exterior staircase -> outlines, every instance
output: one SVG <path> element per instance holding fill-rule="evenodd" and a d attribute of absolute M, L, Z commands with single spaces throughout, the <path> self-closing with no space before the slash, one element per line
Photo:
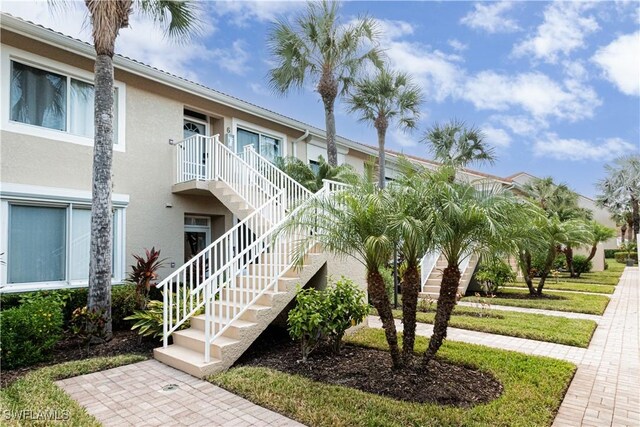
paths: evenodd
<path fill-rule="evenodd" d="M 299 228 L 289 233 L 278 233 L 280 226 L 299 211 L 300 207 L 318 197 L 324 197 L 336 189 L 336 184 L 328 182 L 322 190 L 313 194 L 249 148 L 241 155 L 236 155 L 219 141 L 218 136 L 210 137 L 195 135 L 177 144 L 177 177 L 173 192 L 185 192 L 210 191 L 241 221 L 157 285 L 163 293 L 163 346 L 154 350 L 154 357 L 161 362 L 200 378 L 230 367 L 294 298 L 298 286 L 304 286 L 313 280 L 327 260 L 319 245 L 313 242 L 306 247 L 298 247 L 303 236 L 307 242 L 313 230 Z M 297 262 L 293 255 L 294 249 L 304 255 L 302 263 Z"/>
<path fill-rule="evenodd" d="M 427 254 L 421 263 L 422 275 L 422 290 L 419 294 L 419 298 L 429 298 L 437 300 L 439 296 L 443 272 L 447 265 L 446 258 L 441 254 Z M 464 295 L 471 280 L 479 260 L 477 255 L 472 253 L 460 262 L 461 277 L 458 289 L 458 293 Z"/>

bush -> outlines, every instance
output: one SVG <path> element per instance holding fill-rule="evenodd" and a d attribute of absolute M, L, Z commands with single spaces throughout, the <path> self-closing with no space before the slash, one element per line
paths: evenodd
<path fill-rule="evenodd" d="M 482 264 L 475 275 L 476 279 L 481 285 L 486 293 L 497 293 L 498 288 L 509 282 L 512 282 L 516 280 L 516 275 L 509 264 L 500 259 L 493 259 L 495 260 L 490 260 Z"/>
<path fill-rule="evenodd" d="M 129 330 L 133 323 L 125 318 L 134 314 L 136 310 L 137 301 L 136 300 L 136 287 L 132 284 L 125 284 L 112 287 L 112 312 L 111 314 L 113 330 Z"/>
<path fill-rule="evenodd" d="M 552 268 L 552 269 L 559 270 L 566 270 L 567 268 L 567 262 L 566 257 L 564 253 L 559 253 L 556 257 L 553 263 Z"/>
<path fill-rule="evenodd" d="M 368 306 L 365 301 L 365 293 L 359 289 L 352 280 L 343 277 L 336 282 L 334 287 L 326 291 L 327 293 L 326 329 L 333 342 L 333 348 L 336 353 L 340 352 L 341 342 L 345 332 L 349 327 L 354 326 L 361 322 L 368 313 Z"/>
<path fill-rule="evenodd" d="M 615 258 L 615 252 L 619 251 L 617 250 L 619 249 L 604 249 L 604 255 L 606 259 L 611 259 Z"/>
<path fill-rule="evenodd" d="M 35 297 L 19 306 L 5 310 L 0 313 L 0 329 L 2 333 L 0 339 L 0 356 L 2 367 L 8 369 L 30 365 L 45 360 L 52 349 L 62 335 L 63 322 L 62 307 L 60 302 L 57 298 Z"/>
<path fill-rule="evenodd" d="M 288 319 L 289 332 L 292 338 L 301 340 L 302 360 L 306 362 L 310 353 L 319 345 L 324 338 L 329 338 L 332 342 L 334 351 L 339 352 L 342 339 L 346 330 L 362 321 L 368 312 L 368 306 L 365 301 L 365 294 L 349 279 L 342 277 L 335 285 L 324 290 L 320 291 L 312 288 L 299 290 L 296 299 L 296 306 L 289 312 Z"/>
<path fill-rule="evenodd" d="M 573 257 L 573 263 L 574 271 L 579 278 L 582 273 L 587 273 L 591 271 L 592 267 L 591 261 L 587 261 L 587 256 L 577 255 Z"/>
<path fill-rule="evenodd" d="M 124 320 L 131 321 L 136 321 L 131 328 L 133 330 L 138 329 L 139 335 L 146 336 L 150 336 L 154 338 L 158 337 L 162 338 L 163 332 L 163 301 L 149 300 L 146 310 L 137 311 L 133 314 L 125 318 Z"/>
<path fill-rule="evenodd" d="M 626 263 L 626 262 L 628 258 L 633 259 L 633 254 L 625 251 L 626 252 L 615 252 L 615 260 L 620 263 Z"/>

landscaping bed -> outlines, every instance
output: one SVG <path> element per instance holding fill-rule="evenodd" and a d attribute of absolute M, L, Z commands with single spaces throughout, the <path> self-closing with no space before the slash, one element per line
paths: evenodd
<path fill-rule="evenodd" d="M 482 372 L 499 381 L 503 387 L 502 394 L 490 402 L 467 407 L 459 406 L 408 402 L 359 390 L 341 385 L 322 383 L 301 375 L 288 373 L 272 368 L 246 364 L 235 367 L 225 372 L 210 377 L 210 381 L 252 401 L 310 426 L 344 426 L 475 425 L 509 426 L 513 425 L 550 426 L 575 371 L 575 366 L 568 362 L 457 342 L 446 341 L 437 356 L 437 362 L 457 365 Z M 346 338 L 349 344 L 369 349 L 388 350 L 382 330 L 364 329 Z M 416 337 L 416 351 L 420 356 L 425 350 L 428 340 L 422 337 Z M 369 371 L 381 371 L 391 376 L 389 371 L 374 364 Z M 426 373 L 422 378 L 427 381 L 430 374 Z"/>
<path fill-rule="evenodd" d="M 502 385 L 490 374 L 463 366 L 437 361 L 431 364 L 427 373 L 422 373 L 415 367 L 404 370 L 392 370 L 390 352 L 347 344 L 338 355 L 325 346 L 313 353 L 306 363 L 302 363 L 299 345 L 291 340 L 285 332 L 281 333 L 274 328 L 261 337 L 241 359 L 238 364 L 248 366 L 258 366 L 273 369 L 293 375 L 299 375 L 318 382 L 347 387 L 408 402 L 433 403 L 466 407 L 488 402 L 498 397 L 502 391 Z"/>
<path fill-rule="evenodd" d="M 608 294 L 613 294 L 615 290 L 615 286 L 603 284 L 582 282 L 570 282 L 563 278 L 560 282 L 556 283 L 555 281 L 551 282 L 547 281 L 544 287 L 545 290 L 556 290 L 571 291 L 584 292 Z M 526 288 L 526 284 L 523 282 L 515 282 L 504 285 L 508 287 Z M 537 285 L 537 280 L 533 283 Z"/>
<path fill-rule="evenodd" d="M 563 317 L 538 314 L 503 311 L 486 308 L 478 308 L 458 306 L 454 309 L 449 323 L 450 327 L 542 341 L 587 348 L 597 325 L 596 321 L 580 319 L 571 319 Z M 427 312 L 417 312 L 417 322 L 433 324 L 435 316 L 435 306 Z M 402 319 L 402 310 L 393 310 L 394 318 Z"/>
<path fill-rule="evenodd" d="M 609 297 L 602 295 L 593 295 L 576 293 L 544 291 L 542 296 L 531 296 L 527 290 L 507 289 L 502 288 L 499 292 L 495 294 L 495 298 L 491 299 L 491 305 L 496 306 L 501 305 L 561 311 L 601 315 L 603 314 L 609 302 Z M 461 301 L 470 302 L 475 302 L 477 298 L 475 296 L 463 297 Z"/>
<path fill-rule="evenodd" d="M 7 370 L 3 369 L 0 381 L 0 386 L 4 388 L 17 379 L 32 371 L 37 370 L 45 366 L 54 365 L 64 362 L 79 360 L 95 357 L 99 357 L 117 356 L 123 354 L 139 354 L 149 358 L 152 354 L 153 348 L 158 347 L 160 344 L 157 340 L 145 339 L 140 340 L 140 336 L 134 331 L 114 331 L 112 340 L 103 344 L 86 347 L 79 338 L 68 335 L 56 344 L 47 361 L 33 365 L 11 370 Z"/>

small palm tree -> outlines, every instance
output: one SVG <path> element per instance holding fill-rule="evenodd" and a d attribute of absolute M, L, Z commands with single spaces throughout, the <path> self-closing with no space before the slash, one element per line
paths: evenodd
<path fill-rule="evenodd" d="M 296 157 L 276 158 L 275 165 L 290 176 L 299 183 L 310 191 L 315 193 L 322 188 L 324 184 L 324 180 L 329 180 L 346 183 L 357 182 L 359 177 L 351 165 L 345 164 L 336 166 L 332 166 L 321 156 L 319 156 L 317 170 Z"/>
<path fill-rule="evenodd" d="M 485 143 L 483 134 L 478 128 L 466 126 L 465 121 L 453 120 L 443 125 L 437 124 L 426 132 L 423 141 L 428 143 L 435 160 L 438 161 L 451 168 L 453 172 L 450 176 L 451 181 L 455 180 L 456 171 L 461 168 L 477 163 L 487 162 L 491 164 L 496 160 L 493 148 L 489 146 Z"/>
<path fill-rule="evenodd" d="M 115 53 L 115 43 L 120 29 L 129 27 L 129 18 L 134 10 L 149 17 L 166 28 L 168 35 L 178 38 L 187 36 L 197 25 L 193 1 L 145 0 L 85 0 L 89 13 L 96 56 L 94 68 L 95 118 L 95 133 L 94 137 L 91 229 L 88 306 L 90 310 L 104 313 L 104 331 L 97 331 L 96 336 L 110 338 L 112 334 L 111 321 L 112 227 L 112 178 L 114 99 L 114 76 L 113 57 Z"/>
<path fill-rule="evenodd" d="M 350 112 L 359 116 L 359 120 L 373 125 L 377 132 L 378 139 L 379 165 L 378 184 L 381 189 L 385 187 L 385 147 L 386 133 L 389 126 L 395 123 L 402 130 L 411 130 L 415 128 L 420 115 L 419 110 L 420 105 L 423 101 L 422 91 L 418 85 L 413 83 L 408 73 L 393 71 L 387 68 L 379 69 L 373 77 L 367 77 L 360 80 L 355 84 L 351 94 L 347 100 Z"/>
<path fill-rule="evenodd" d="M 389 235 L 389 206 L 383 193 L 374 186 L 370 176 L 366 176 L 348 190 L 336 193 L 329 197 L 317 198 L 302 206 L 296 215 L 292 215 L 283 226 L 280 232 L 299 237 L 294 257 L 299 263 L 303 260 L 305 253 L 304 249 L 312 242 L 318 242 L 328 251 L 340 257 L 351 257 L 364 265 L 366 269 L 366 277 L 369 297 L 380 316 L 390 350 L 393 366 L 397 368 L 403 366 L 398 345 L 397 334 L 390 301 L 386 291 L 383 277 L 380 272 L 391 257 L 393 250 L 393 243 Z M 313 233 L 301 238 L 299 236 L 299 229 L 314 229 Z"/>
<path fill-rule="evenodd" d="M 464 257 L 473 252 L 477 254 L 508 253 L 514 250 L 515 241 L 512 231 L 525 215 L 523 211 L 529 209 L 527 204 L 518 202 L 514 195 L 496 184 L 486 183 L 477 183 L 473 185 L 467 183 L 451 181 L 451 172 L 448 167 L 435 174 L 426 175 L 430 182 L 430 195 L 425 202 L 434 213 L 431 231 L 434 247 L 441 252 L 448 263 L 443 273 L 433 331 L 422 363 L 425 368 L 440 348 L 446 336 L 450 316 L 455 305 L 461 274 L 459 266 Z"/>
<path fill-rule="evenodd" d="M 613 213 L 618 210 L 630 211 L 631 215 L 630 228 L 632 228 L 632 239 L 640 233 L 640 155 L 631 155 L 616 159 L 613 165 L 606 165 L 607 177 L 599 182 L 598 185 L 600 192 L 596 199 L 599 205 L 609 208 Z"/>
<path fill-rule="evenodd" d="M 586 261 L 590 261 L 594 258 L 597 251 L 597 245 L 610 239 L 616 236 L 616 232 L 615 230 L 605 226 L 596 221 L 591 221 L 589 224 L 589 228 L 591 233 L 592 239 L 590 243 L 591 247 L 589 254 Z"/>
<path fill-rule="evenodd" d="M 336 98 L 346 93 L 361 70 L 368 63 L 372 63 L 377 67 L 381 66 L 380 52 L 377 46 L 377 29 L 375 23 L 371 18 L 365 17 L 353 23 L 342 23 L 338 14 L 339 4 L 334 1 L 323 0 L 322 2 L 309 1 L 306 11 L 295 19 L 294 24 L 282 19 L 275 24 L 268 35 L 268 48 L 277 65 L 269 71 L 271 87 L 278 93 L 284 94 L 292 88 L 301 88 L 303 84 L 311 79 L 322 100 L 325 112 L 327 151 L 328 162 L 332 167 L 337 165 L 337 148 L 335 142 L 336 133 L 334 109 Z"/>

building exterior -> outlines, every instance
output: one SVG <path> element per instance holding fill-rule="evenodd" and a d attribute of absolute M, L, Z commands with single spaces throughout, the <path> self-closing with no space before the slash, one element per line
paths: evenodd
<path fill-rule="evenodd" d="M 0 290 L 6 292 L 86 286 L 88 271 L 92 159 L 93 109 L 92 75 L 94 51 L 91 45 L 3 13 L 1 24 L 1 51 L 0 183 L 0 251 L 5 262 L 0 265 Z M 306 162 L 313 162 L 326 152 L 323 130 L 121 56 L 114 57 L 116 97 L 116 121 L 113 172 L 114 235 L 113 282 L 122 282 L 135 254 L 152 247 L 160 249 L 169 262 L 160 274 L 164 277 L 232 228 L 240 218 L 222 194 L 200 187 L 179 187 L 178 142 L 193 135 L 214 136 L 232 152 L 242 153 L 248 145 L 264 158 L 271 159 L 275 156 L 295 156 Z M 366 161 L 377 154 L 376 148 L 338 137 L 338 160 L 362 172 Z M 329 275 L 351 270 L 362 282 L 365 276 L 361 267 L 347 265 L 342 261 L 327 264 Z M 524 174 L 506 179 L 468 170 L 463 175 L 469 180 L 490 178 L 507 186 L 519 181 Z M 394 166 L 400 153 L 389 151 L 388 173 L 391 180 L 397 172 Z M 433 161 L 409 156 L 411 160 L 429 167 L 437 166 Z M 598 219 L 608 223 L 603 213 L 596 213 Z"/>

